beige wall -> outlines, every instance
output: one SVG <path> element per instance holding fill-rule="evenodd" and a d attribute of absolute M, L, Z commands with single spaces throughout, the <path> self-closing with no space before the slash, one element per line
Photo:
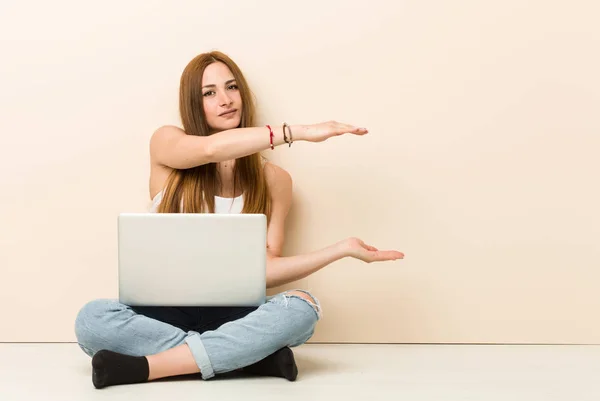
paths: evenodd
<path fill-rule="evenodd" d="M 340 137 L 321 144 L 298 143 L 265 154 L 292 173 L 295 185 L 294 206 L 289 219 L 287 254 L 312 251 L 353 235 L 381 248 L 396 248 L 406 253 L 405 261 L 369 265 L 346 258 L 298 284 L 321 298 L 325 315 L 312 341 L 355 342 L 600 342 L 600 214 L 599 163 L 600 53 L 600 7 L 597 2 L 447 1 L 369 1 L 352 5 L 346 1 L 261 2 L 231 1 L 148 2 L 142 1 L 75 2 L 39 0 L 0 6 L 0 179 L 0 250 L 2 322 L 0 341 L 74 341 L 73 323 L 78 307 L 91 298 L 117 296 L 116 215 L 123 211 L 143 211 L 148 203 L 148 139 L 156 126 L 178 123 L 177 100 L 178 78 L 184 66 L 195 54 L 215 48 L 230 54 L 243 68 L 258 98 L 261 122 L 311 123 L 334 119 L 368 127 L 372 133 L 364 138 Z"/>

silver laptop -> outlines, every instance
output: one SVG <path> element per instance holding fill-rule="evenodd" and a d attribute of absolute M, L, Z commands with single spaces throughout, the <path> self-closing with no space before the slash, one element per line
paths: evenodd
<path fill-rule="evenodd" d="M 259 306 L 266 301 L 266 216 L 262 214 L 121 213 L 118 220 L 119 302 L 133 306 Z"/>

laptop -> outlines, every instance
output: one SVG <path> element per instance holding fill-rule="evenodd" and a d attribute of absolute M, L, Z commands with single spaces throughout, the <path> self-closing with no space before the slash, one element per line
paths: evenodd
<path fill-rule="evenodd" d="M 266 216 L 262 214 L 156 213 L 121 213 L 118 217 L 118 270 L 119 302 L 132 306 L 259 306 L 266 301 Z"/>

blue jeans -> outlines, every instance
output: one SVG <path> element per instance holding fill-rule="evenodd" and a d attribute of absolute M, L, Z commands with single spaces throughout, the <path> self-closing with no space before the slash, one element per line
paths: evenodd
<path fill-rule="evenodd" d="M 307 291 L 296 290 L 309 295 L 313 302 L 287 292 L 268 297 L 266 303 L 258 307 L 197 308 L 193 307 L 132 307 L 107 298 L 90 301 L 80 310 L 75 322 L 75 332 L 79 346 L 90 356 L 103 349 L 134 356 L 149 356 L 183 344 L 187 344 L 201 372 L 202 378 L 206 380 L 219 374 L 243 368 L 261 360 L 282 348 L 299 346 L 312 337 L 317 322 L 321 316 L 320 302 Z"/>

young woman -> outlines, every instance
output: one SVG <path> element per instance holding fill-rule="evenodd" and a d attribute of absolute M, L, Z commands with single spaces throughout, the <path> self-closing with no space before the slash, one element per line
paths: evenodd
<path fill-rule="evenodd" d="M 196 56 L 186 67 L 181 77 L 179 103 L 183 129 L 173 126 L 160 127 L 152 136 L 150 143 L 151 169 L 149 186 L 154 210 L 159 213 L 264 213 L 267 217 L 267 288 L 275 287 L 301 279 L 342 258 L 351 257 L 367 262 L 397 260 L 405 256 L 399 251 L 381 251 L 356 238 L 349 238 L 312 253 L 289 257 L 281 257 L 284 238 L 284 224 L 292 200 L 292 180 L 287 171 L 261 158 L 260 152 L 284 144 L 290 148 L 295 141 L 321 142 L 333 136 L 345 134 L 365 135 L 366 129 L 336 122 L 302 125 L 255 126 L 255 111 L 249 87 L 240 69 L 228 56 L 217 51 Z M 222 373 L 238 370 L 260 375 L 283 377 L 291 381 L 296 379 L 297 371 L 291 347 L 304 344 L 312 335 L 322 312 L 318 300 L 307 291 L 293 290 L 270 297 L 259 308 L 207 308 L 133 307 L 111 300 L 92 300 L 81 309 L 76 319 L 75 330 L 79 345 L 92 359 L 92 381 L 96 388 L 119 384 L 144 382 L 166 377 L 199 373 L 205 380 Z"/>

